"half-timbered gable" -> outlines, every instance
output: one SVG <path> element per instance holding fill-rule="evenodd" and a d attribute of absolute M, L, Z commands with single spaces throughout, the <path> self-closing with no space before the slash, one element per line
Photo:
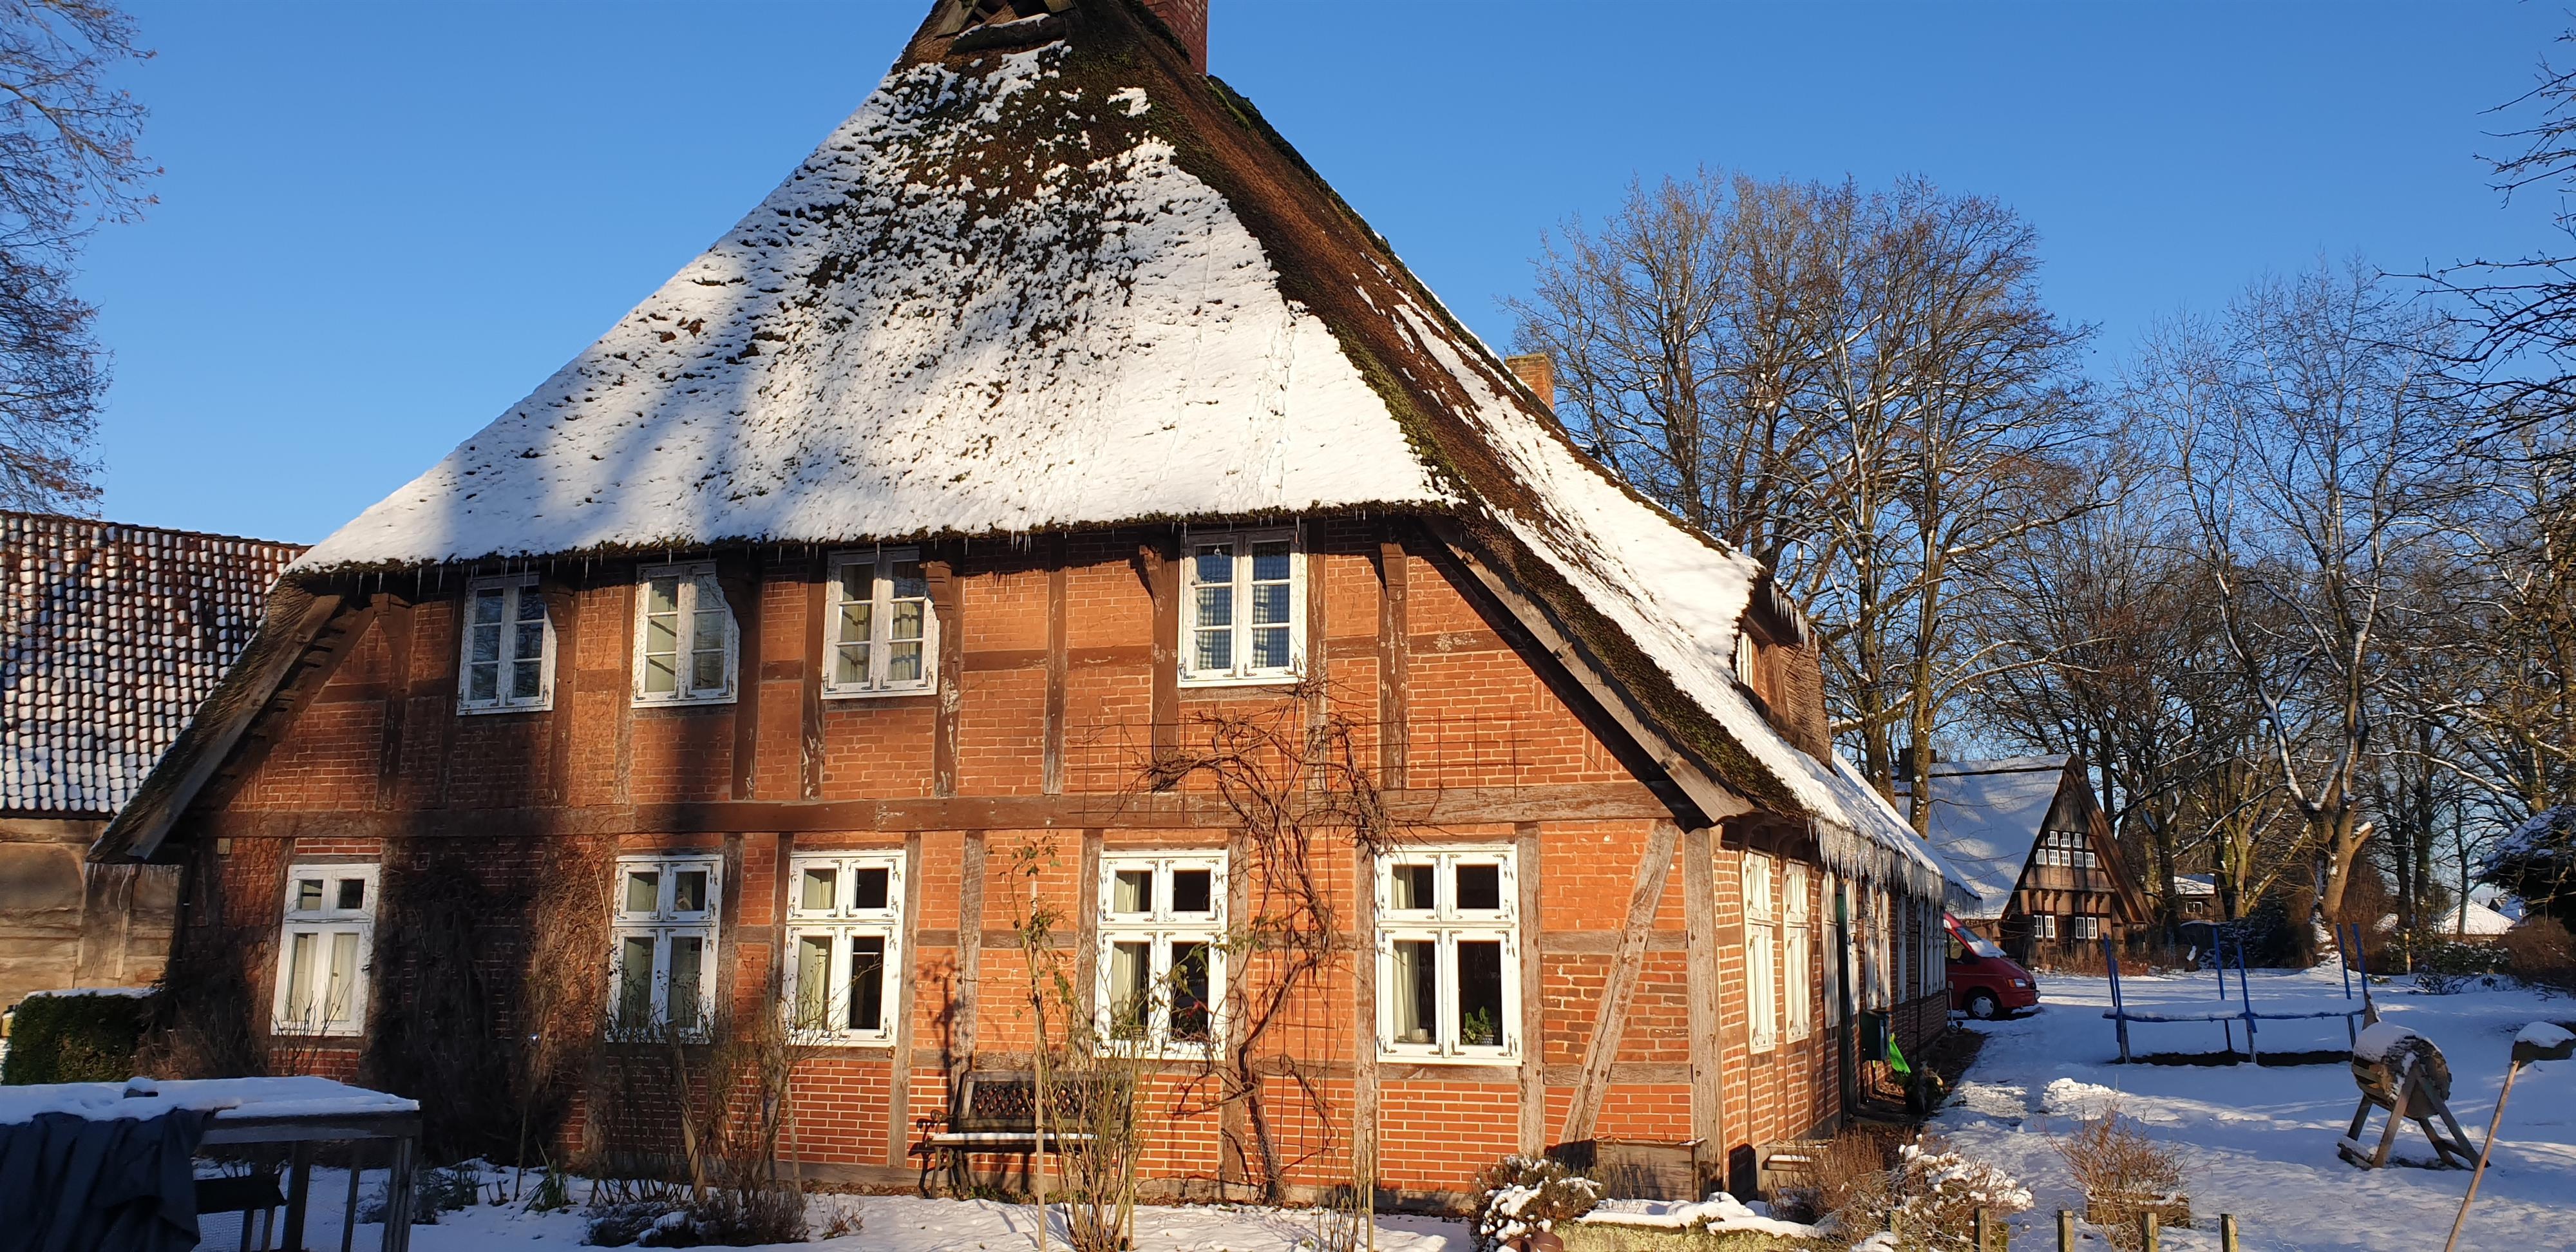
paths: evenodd
<path fill-rule="evenodd" d="M 1996 924 L 1998 941 L 2018 959 L 2045 964 L 2073 954 L 2094 954 L 2102 939 L 2125 940 L 2131 929 L 2151 920 L 2144 898 L 2121 853 L 2079 758 L 2068 755 L 1934 763 L 1931 767 L 1930 842 L 1975 893 L 1959 914 L 1966 919 Z"/>

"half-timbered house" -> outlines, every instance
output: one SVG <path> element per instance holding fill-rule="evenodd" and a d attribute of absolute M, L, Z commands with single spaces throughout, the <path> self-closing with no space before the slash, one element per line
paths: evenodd
<path fill-rule="evenodd" d="M 2041 965 L 2097 957 L 2102 939 L 2124 942 L 2153 916 L 2140 887 L 2127 865 L 2079 757 L 2052 755 L 1977 761 L 1934 762 L 1930 768 L 1929 840 L 1972 893 L 1956 911 L 1963 920 L 1982 925 L 2016 960 Z"/>
<path fill-rule="evenodd" d="M 798 1156 L 836 1177 L 908 1179 L 918 1117 L 947 1108 L 967 1076 L 1029 1065 L 1028 961 L 1064 961 L 1098 1039 L 1153 1059 L 1150 1171 L 1167 1191 L 1256 1193 L 1346 1181 L 1356 1149 L 1390 1193 L 1458 1193 L 1500 1155 L 1609 1138 L 1670 1144 L 1712 1179 L 1747 1168 L 1753 1145 L 1833 1126 L 1850 1106 L 1855 1015 L 1884 1009 L 1907 1035 L 1940 1028 L 1942 868 L 1830 746 L 1815 637 L 1754 560 L 1679 524 L 1579 453 L 1536 392 L 1463 328 L 1243 98 L 1205 72 L 1204 0 L 942 0 L 871 98 L 740 224 L 517 406 L 307 554 L 290 572 L 252 649 L 94 853 L 192 868 L 183 958 L 246 985 L 274 1047 L 414 1087 L 430 1043 L 535 1030 L 535 980 L 577 970 L 581 1014 L 695 1030 L 811 1005 L 829 1037 L 797 1077 Z M 1321 955 L 1278 1013 L 1245 1009 L 1288 947 Z M 1036 909 L 1064 917 L 1044 951 L 1022 944 Z M 591 965 L 543 945 L 582 933 Z M 545 920 L 568 899 L 588 930 Z"/>

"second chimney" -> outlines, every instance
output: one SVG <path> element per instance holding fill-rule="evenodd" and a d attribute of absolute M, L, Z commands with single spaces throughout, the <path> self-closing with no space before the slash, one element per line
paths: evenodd
<path fill-rule="evenodd" d="M 1508 357 L 1505 361 L 1506 366 L 1536 397 L 1542 406 L 1552 413 L 1555 399 L 1555 379 L 1552 358 L 1544 354 L 1528 354 Z"/>
<path fill-rule="evenodd" d="M 1144 6 L 1176 36 L 1189 54 L 1193 68 L 1201 75 L 1208 71 L 1208 21 L 1210 0 L 1143 0 Z"/>

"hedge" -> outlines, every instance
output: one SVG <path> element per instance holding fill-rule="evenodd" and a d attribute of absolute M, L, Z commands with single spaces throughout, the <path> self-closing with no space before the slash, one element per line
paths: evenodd
<path fill-rule="evenodd" d="M 131 994 L 44 994 L 21 1001 L 13 1012 L 5 1063 L 0 1063 L 0 1086 L 66 1082 L 122 1082 L 133 1075 L 134 1054 L 148 1013 L 149 998 Z"/>

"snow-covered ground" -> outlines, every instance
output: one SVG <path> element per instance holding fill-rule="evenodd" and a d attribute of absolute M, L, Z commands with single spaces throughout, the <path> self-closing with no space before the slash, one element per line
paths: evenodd
<path fill-rule="evenodd" d="M 2105 979 L 2042 976 L 2043 1010 L 2016 1020 L 1972 1025 L 1989 1037 L 1952 1104 L 1929 1128 L 1965 1152 L 1995 1161 L 2032 1188 L 2038 1207 L 2014 1220 L 2016 1247 L 2051 1247 L 2055 1210 L 2084 1207 L 2053 1141 L 2079 1118 L 2113 1101 L 2157 1140 L 2183 1149 L 2198 1231 L 2169 1234 L 2166 1249 L 2216 1249 L 2216 1214 L 2235 1213 L 2246 1249 L 2440 1249 L 2465 1188 L 2467 1171 L 2422 1168 L 2435 1154 L 2411 1122 L 2400 1133 L 2395 1156 L 2413 1164 L 2369 1173 L 2342 1162 L 2334 1149 L 2359 1097 L 2345 1065 L 2212 1067 L 2118 1064 Z M 2576 1249 L 2576 1062 L 2530 1066 L 2518 1080 L 2461 1247 L 2492 1250 Z M 2482 1143 L 2515 1034 L 2532 1020 L 2576 1020 L 2576 1002 L 2515 989 L 2424 995 L 2399 978 L 2372 990 L 2385 1019 L 2417 1031 L 2441 1047 L 2455 1077 L 2451 1106 L 2474 1143 Z M 2306 972 L 2254 971 L 2251 992 L 2258 1011 L 2340 1005 L 2341 980 L 2331 966 Z M 2214 977 L 2123 978 L 2123 997 L 2130 1009 L 2192 1011 L 2215 1005 Z M 2217 1024 L 2133 1024 L 2132 1047 L 2137 1052 L 2215 1052 L 2224 1047 Z M 2344 1022 L 2264 1022 L 2258 1039 L 2266 1052 L 2345 1048 Z M 2382 1123 L 2375 1114 L 2364 1140 L 2373 1143 Z"/>
<path fill-rule="evenodd" d="M 812 1202 L 814 1242 L 767 1246 L 825 1252 L 1035 1252 L 1035 1212 L 1029 1205 L 895 1196 L 817 1196 Z M 1137 1252 L 1288 1252 L 1316 1241 L 1314 1213 L 1231 1206 L 1141 1207 L 1136 1220 Z M 579 1210 L 533 1215 L 516 1206 L 479 1206 L 442 1214 L 438 1225 L 413 1227 L 413 1252 L 478 1252 L 487 1248 L 551 1252 L 581 1246 L 586 1223 Z M 1467 1252 L 1470 1241 L 1464 1224 L 1390 1214 L 1378 1220 L 1380 1252 Z M 305 1243 L 312 1248 L 338 1248 L 347 1188 L 346 1172 L 316 1169 Z M 227 1213 L 204 1220 L 200 1247 L 210 1252 L 239 1247 L 239 1227 Z M 836 1207 L 856 1212 L 864 1224 L 858 1232 L 827 1240 L 819 1237 Z M 353 1248 L 374 1249 L 382 1236 L 381 1226 L 359 1225 Z M 1050 1247 L 1063 1252 L 1064 1214 L 1057 1208 Z M 361 1183 L 367 1193 L 381 1189 L 381 1171 L 371 1171 Z M 575 1183 L 572 1194 L 579 1200 L 586 1184 Z"/>
<path fill-rule="evenodd" d="M 2236 1213 L 2247 1252 L 2323 1249 L 2439 1249 L 2466 1184 L 2466 1171 L 2424 1168 L 2434 1154 L 2411 1123 L 2400 1134 L 2396 1157 L 2407 1164 L 2369 1173 L 2342 1162 L 2334 1150 L 2358 1098 L 2347 1067 L 2337 1064 L 2288 1067 L 2117 1065 L 2106 980 L 2043 976 L 2043 1010 L 2016 1020 L 1971 1025 L 1988 1036 L 1979 1060 L 1930 1129 L 1964 1152 L 1996 1162 L 2032 1189 L 2038 1206 L 2013 1220 L 2016 1248 L 2051 1248 L 2056 1209 L 2083 1209 L 2054 1137 L 2112 1102 L 2156 1139 L 2182 1149 L 2199 1230 L 2169 1232 L 2163 1247 L 2179 1252 L 2216 1249 L 2216 1215 Z M 2487 1252 L 2576 1251 L 2576 1062 L 2527 1068 L 2517 1086 L 2462 1246 Z M 2374 989 L 2384 1017 L 2430 1038 L 2444 1050 L 2456 1080 L 2451 1106 L 2474 1142 L 2482 1141 L 2514 1035 L 2531 1021 L 2576 1019 L 2576 1002 L 2512 988 L 2426 995 L 2399 981 Z M 860 1233 L 793 1247 L 901 1252 L 1011 1252 L 1036 1246 L 1027 1205 L 872 1196 L 815 1198 L 818 1233 L 835 1205 L 851 1206 L 865 1223 Z M 1314 1241 L 1314 1215 L 1244 1207 L 1149 1207 L 1138 1214 L 1139 1252 L 1290 1252 Z M 541 1215 L 480 1205 L 414 1231 L 418 1252 L 511 1247 L 548 1252 L 579 1246 L 585 1224 L 578 1211 Z M 2341 981 L 2332 970 L 2253 973 L 2253 999 L 2264 1012 L 2340 1005 Z M 2125 978 L 2124 995 L 2133 1010 L 2198 1010 L 2215 1004 L 2215 979 L 2205 976 Z M 1459 1223 L 1395 1216 L 1381 1218 L 1378 1246 L 1388 1252 L 1466 1252 L 1467 1232 Z M 2132 1046 L 2140 1052 L 2215 1052 L 2223 1045 L 2217 1024 L 2134 1024 Z M 2265 1023 L 2262 1047 L 2279 1052 L 2345 1048 L 2344 1023 L 2329 1020 Z M 337 1247 L 347 1175 L 317 1170 L 308 1244 Z M 208 1220 L 205 1248 L 237 1246 L 229 1217 Z M 377 1228 L 361 1226 L 357 1247 L 375 1247 Z"/>

